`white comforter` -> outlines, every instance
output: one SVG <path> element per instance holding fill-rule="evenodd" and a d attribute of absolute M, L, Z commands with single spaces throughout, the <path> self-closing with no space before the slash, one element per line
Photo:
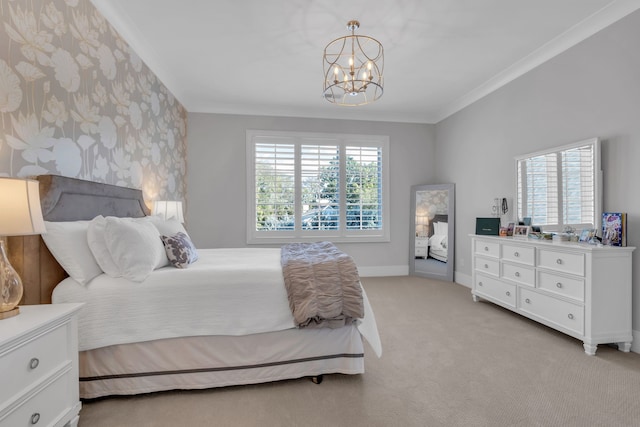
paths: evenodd
<path fill-rule="evenodd" d="M 233 248 L 229 249 L 198 249 L 199 260 L 185 269 L 166 267 L 156 270 L 143 282 L 137 283 L 121 278 L 112 278 L 103 273 L 84 286 L 68 277 L 57 286 L 53 293 L 53 303 L 78 302 L 85 303 L 79 314 L 79 349 L 83 351 L 111 345 L 187 336 L 218 335 L 245 335 L 294 328 L 294 321 L 289 306 L 280 263 L 280 248 Z M 358 329 L 370 344 L 377 355 L 381 356 L 381 345 L 374 316 L 364 290 L 365 316 L 357 321 Z"/>

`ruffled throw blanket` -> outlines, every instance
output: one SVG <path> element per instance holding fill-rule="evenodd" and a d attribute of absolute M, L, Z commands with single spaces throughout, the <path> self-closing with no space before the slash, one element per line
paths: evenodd
<path fill-rule="evenodd" d="M 355 319 L 364 317 L 364 310 L 362 290 L 356 265 L 352 258 L 340 250 L 330 242 L 317 242 L 315 243 L 294 243 L 283 246 L 281 250 L 281 261 L 285 286 L 288 294 L 289 304 L 296 324 L 299 328 L 308 327 L 316 328 L 321 327 L 338 328 L 350 323 Z"/>

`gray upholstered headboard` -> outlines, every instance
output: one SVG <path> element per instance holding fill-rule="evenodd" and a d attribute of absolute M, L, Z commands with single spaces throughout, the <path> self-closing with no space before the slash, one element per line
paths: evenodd
<path fill-rule="evenodd" d="M 45 221 L 66 221 L 89 220 L 98 215 L 124 217 L 141 217 L 151 213 L 145 204 L 141 190 L 122 187 L 54 175 L 43 175 L 36 177 L 39 182 L 42 211 Z M 18 236 L 9 238 L 9 256 L 12 264 L 23 280 L 24 294 L 21 304 L 25 305 L 51 303 L 51 297 L 54 287 L 67 276 L 65 272 L 48 250 L 41 237 L 37 236 Z"/>
<path fill-rule="evenodd" d="M 89 220 L 98 215 L 124 217 L 143 217 L 150 213 L 144 202 L 143 195 L 141 190 L 123 187 L 54 175 L 41 175 L 36 178 L 40 183 L 40 194 L 43 216 L 46 221 L 66 221 Z"/>

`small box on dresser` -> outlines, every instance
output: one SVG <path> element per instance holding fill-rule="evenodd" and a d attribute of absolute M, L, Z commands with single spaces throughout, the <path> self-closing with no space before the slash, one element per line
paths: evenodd
<path fill-rule="evenodd" d="M 598 344 L 616 343 L 621 351 L 630 352 L 632 339 L 632 253 L 635 247 L 618 247 L 600 246 L 571 242 L 554 242 L 506 237 L 471 235 L 472 243 L 473 276 L 472 293 L 474 301 L 485 299 L 583 341 L 585 352 L 590 355 L 595 355 Z"/>
<path fill-rule="evenodd" d="M 0 321 L 0 371 L 3 375 L 0 391 L 0 427 L 39 425 L 60 427 L 64 426 L 77 427 L 81 407 L 78 383 L 78 357 L 77 314 L 82 304 L 46 304 L 44 305 L 21 306 L 19 315 Z"/>

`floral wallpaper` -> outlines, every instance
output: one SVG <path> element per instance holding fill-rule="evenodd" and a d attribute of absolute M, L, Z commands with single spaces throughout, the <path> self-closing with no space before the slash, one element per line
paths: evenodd
<path fill-rule="evenodd" d="M 186 192 L 186 152 L 187 112 L 88 0 L 0 0 L 0 111 L 2 131 L 0 135 L 0 175 L 23 177 L 49 173 L 118 185 L 143 189 L 147 200 L 182 200 Z"/>

